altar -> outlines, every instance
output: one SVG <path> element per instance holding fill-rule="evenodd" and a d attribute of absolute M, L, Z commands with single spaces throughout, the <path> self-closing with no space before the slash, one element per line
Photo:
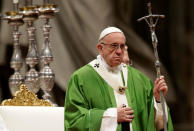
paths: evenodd
<path fill-rule="evenodd" d="M 55 107 L 37 106 L 0 106 L 0 118 L 1 116 L 3 120 L 6 127 L 7 127 L 8 131 L 64 131 L 64 107 Z"/>

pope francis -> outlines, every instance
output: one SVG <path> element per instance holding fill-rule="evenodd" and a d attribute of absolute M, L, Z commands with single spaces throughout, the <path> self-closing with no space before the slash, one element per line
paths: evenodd
<path fill-rule="evenodd" d="M 160 101 L 160 91 L 162 91 L 165 97 L 168 90 L 166 83 L 163 76 L 156 79 L 154 85 L 150 79 L 137 70 L 123 63 L 122 63 L 125 47 L 126 39 L 124 33 L 119 28 L 113 27 L 108 27 L 101 32 L 97 46 L 99 54 L 96 59 L 92 61 L 78 70 L 71 76 L 66 93 L 65 106 L 65 130 L 68 131 L 148 131 L 163 130 L 163 115 L 166 115 L 167 121 L 168 131 L 173 131 L 172 123 L 167 104 L 165 104 L 165 107 L 167 114 L 163 114 Z"/>

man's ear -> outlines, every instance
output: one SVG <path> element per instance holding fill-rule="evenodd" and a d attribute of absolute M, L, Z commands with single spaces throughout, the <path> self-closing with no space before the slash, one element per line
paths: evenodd
<path fill-rule="evenodd" d="M 97 46 L 98 51 L 101 55 L 102 51 L 102 47 L 103 49 L 102 44 L 98 43 Z"/>

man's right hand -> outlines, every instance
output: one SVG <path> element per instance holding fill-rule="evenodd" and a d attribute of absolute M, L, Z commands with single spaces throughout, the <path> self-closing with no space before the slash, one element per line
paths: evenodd
<path fill-rule="evenodd" d="M 125 107 L 121 106 L 122 107 L 118 107 L 117 110 L 117 122 L 132 122 L 132 121 L 134 117 L 133 113 L 135 112 L 129 107 Z"/>

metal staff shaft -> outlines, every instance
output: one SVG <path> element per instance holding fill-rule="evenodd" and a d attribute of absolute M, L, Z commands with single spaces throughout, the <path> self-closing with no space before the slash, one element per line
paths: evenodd
<path fill-rule="evenodd" d="M 154 51 L 155 61 L 155 65 L 157 76 L 158 79 L 161 75 L 160 67 L 160 63 L 157 49 L 158 42 L 157 37 L 155 33 L 155 28 L 159 18 L 165 18 L 165 16 L 163 15 L 153 15 L 151 9 L 151 3 L 148 3 L 148 11 L 149 15 L 143 17 L 138 19 L 137 21 L 145 20 L 148 25 L 150 28 L 152 43 Z M 160 91 L 160 97 L 162 105 L 163 115 L 163 121 L 164 127 L 164 131 L 165 131 L 169 130 L 167 128 L 167 120 L 166 116 L 165 103 L 165 97 L 163 95 L 162 91 Z M 153 18 L 156 18 L 156 20 L 154 23 Z"/>

